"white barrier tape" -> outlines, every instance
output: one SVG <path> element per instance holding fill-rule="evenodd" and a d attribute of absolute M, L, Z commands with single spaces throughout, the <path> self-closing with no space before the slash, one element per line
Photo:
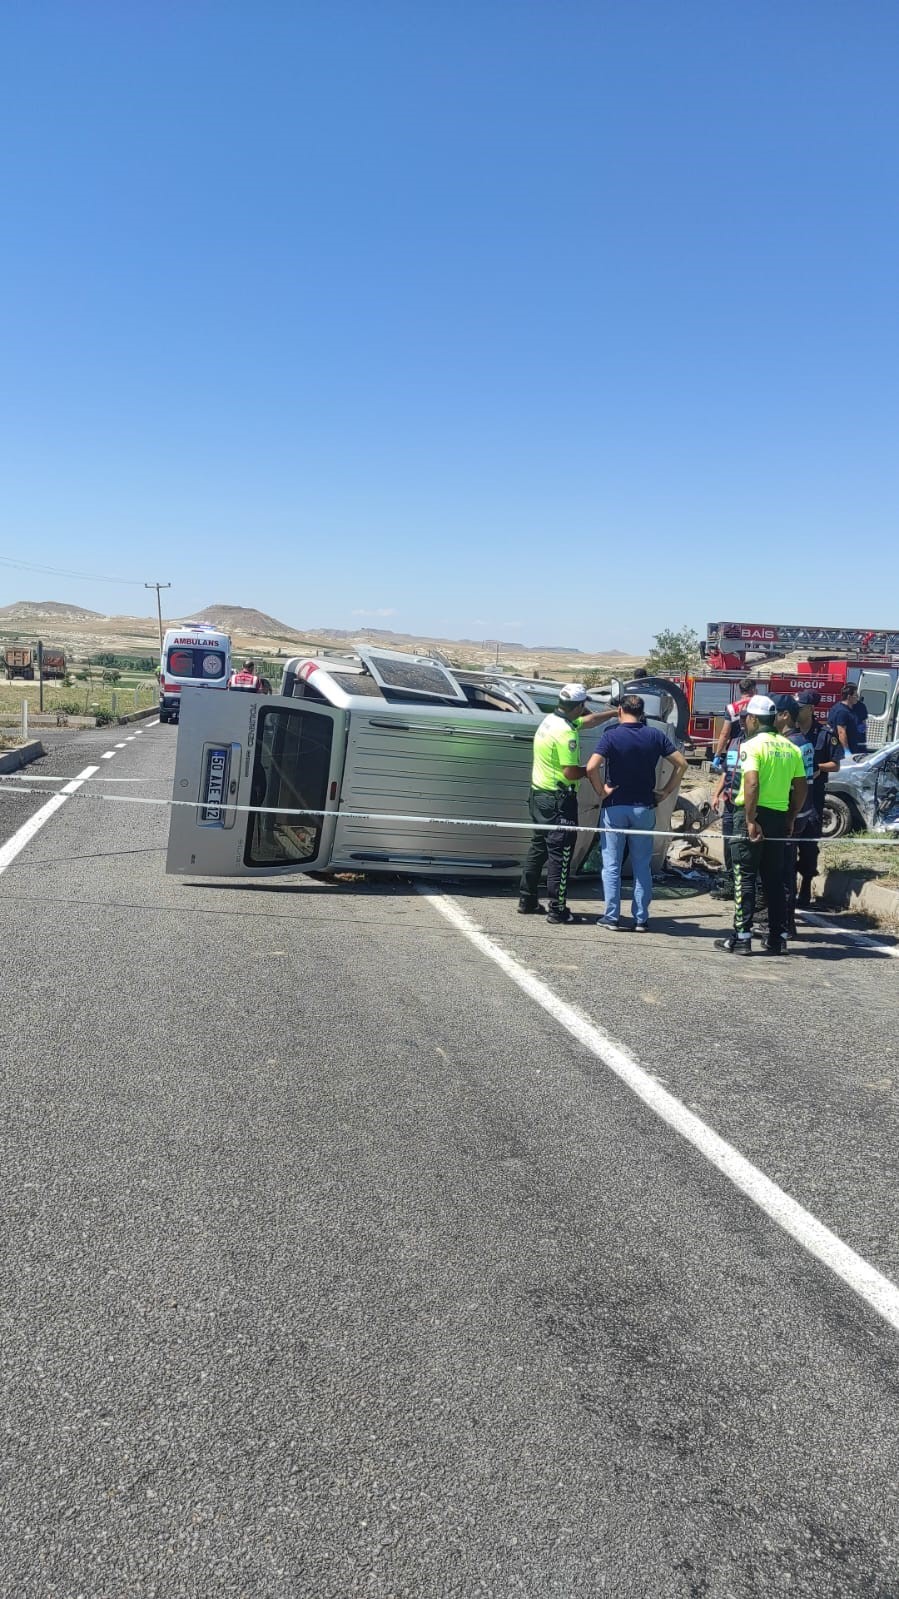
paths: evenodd
<path fill-rule="evenodd" d="M 18 771 L 11 774 L 0 774 L 0 783 L 7 783 L 11 781 L 26 783 L 65 783 L 69 779 L 60 775 L 33 774 L 25 771 Z M 146 784 L 161 783 L 171 784 L 171 776 L 149 777 L 118 777 L 101 773 L 97 776 L 83 781 L 94 783 Z"/>
<path fill-rule="evenodd" d="M 485 818 L 465 818 L 406 813 L 365 812 L 340 809 L 269 807 L 227 803 L 214 807 L 197 799 L 182 800 L 90 792 L 86 787 L 78 795 L 81 799 L 96 798 L 111 803 L 122 803 L 171 808 L 208 809 L 217 808 L 226 813 L 271 815 L 282 817 L 326 817 L 381 822 L 398 822 L 514 830 L 583 833 L 607 832 L 623 836 L 664 837 L 686 841 L 704 836 L 713 825 L 697 833 L 689 829 L 649 829 L 612 827 L 597 820 L 588 824 L 538 823 L 531 821 L 501 821 Z M 827 844 L 835 841 L 819 836 L 785 836 L 770 838 L 774 842 Z M 895 847 L 899 840 L 899 834 L 895 837 L 853 839 L 853 845 L 885 845 Z M 28 789 L 0 780 L 0 792 L 29 793 Z"/>

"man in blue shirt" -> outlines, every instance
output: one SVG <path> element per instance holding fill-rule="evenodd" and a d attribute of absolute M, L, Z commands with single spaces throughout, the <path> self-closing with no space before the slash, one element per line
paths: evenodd
<path fill-rule="evenodd" d="M 839 755 L 841 760 L 848 758 L 858 752 L 861 742 L 855 708 L 858 698 L 857 686 L 847 683 L 842 692 L 841 703 L 833 707 L 828 715 L 828 722 L 839 742 Z"/>
<path fill-rule="evenodd" d="M 688 763 L 665 732 L 645 724 L 643 699 L 638 695 L 626 695 L 618 707 L 618 723 L 606 729 L 587 765 L 587 776 L 603 801 L 602 869 L 605 910 L 599 925 L 615 928 L 619 926 L 621 892 L 621 869 L 626 839 L 629 844 L 634 880 L 633 909 L 635 931 L 646 931 L 652 892 L 652 870 L 653 833 L 656 817 L 655 806 L 678 788 Z M 671 776 L 663 789 L 656 791 L 656 776 L 659 760 L 668 759 L 672 766 Z"/>

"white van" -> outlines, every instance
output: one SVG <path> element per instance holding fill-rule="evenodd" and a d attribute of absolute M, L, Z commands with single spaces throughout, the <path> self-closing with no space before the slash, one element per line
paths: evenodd
<path fill-rule="evenodd" d="M 178 627 L 168 629 L 164 635 L 159 674 L 159 706 L 160 722 L 179 722 L 182 689 L 194 687 L 225 689 L 231 672 L 231 642 L 229 636 L 204 623 L 187 622 Z"/>
<path fill-rule="evenodd" d="M 287 662 L 279 696 L 185 694 L 178 742 L 166 870 L 177 875 L 253 877 L 326 870 L 400 873 L 421 876 L 518 876 L 530 841 L 528 806 L 534 732 L 545 712 L 555 708 L 560 684 L 457 670 L 434 658 L 360 649 L 354 655 L 297 659 Z M 655 680 L 632 684 L 645 698 L 647 718 L 682 743 L 689 708 L 678 687 Z M 579 790 L 579 820 L 587 830 L 579 836 L 574 868 L 593 844 L 600 800 L 586 780 Z M 615 685 L 590 694 L 588 709 L 606 708 Z M 658 828 L 670 828 L 674 795 L 658 811 Z M 602 729 L 594 729 L 581 740 L 584 760 L 591 753 Z M 657 866 L 663 861 L 668 840 L 657 839 Z M 662 782 L 671 768 L 663 761 Z"/>

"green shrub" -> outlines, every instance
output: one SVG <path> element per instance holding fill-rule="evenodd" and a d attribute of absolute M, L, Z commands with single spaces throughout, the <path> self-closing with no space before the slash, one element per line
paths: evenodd
<path fill-rule="evenodd" d="M 157 657 L 140 657 L 109 652 L 102 652 L 89 658 L 89 664 L 102 667 L 141 673 L 154 673 L 158 670 L 159 662 Z"/>

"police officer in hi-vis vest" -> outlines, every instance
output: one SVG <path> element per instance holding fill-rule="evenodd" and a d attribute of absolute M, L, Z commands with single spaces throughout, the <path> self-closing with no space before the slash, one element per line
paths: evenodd
<path fill-rule="evenodd" d="M 534 833 L 523 868 L 518 909 L 521 914 L 542 913 L 544 908 L 538 901 L 538 887 L 543 865 L 547 863 L 548 923 L 569 923 L 578 920 L 567 907 L 568 877 L 576 833 L 567 829 L 577 827 L 578 815 L 577 791 L 580 780 L 587 774 L 581 762 L 580 732 L 617 716 L 617 709 L 586 714 L 587 689 L 580 683 L 569 683 L 560 688 L 558 709 L 545 717 L 535 733 L 529 810 L 533 822 L 545 825 Z"/>
<path fill-rule="evenodd" d="M 808 788 L 801 750 L 775 729 L 775 704 L 768 696 L 754 695 L 746 706 L 747 737 L 738 752 L 742 780 L 735 801 L 731 854 L 735 886 L 734 930 L 728 937 L 714 941 L 717 948 L 740 955 L 750 955 L 757 880 L 761 879 L 768 903 L 768 935 L 763 949 L 767 955 L 786 954 L 786 896 L 784 876 L 785 853 L 795 818 L 802 809 Z"/>

